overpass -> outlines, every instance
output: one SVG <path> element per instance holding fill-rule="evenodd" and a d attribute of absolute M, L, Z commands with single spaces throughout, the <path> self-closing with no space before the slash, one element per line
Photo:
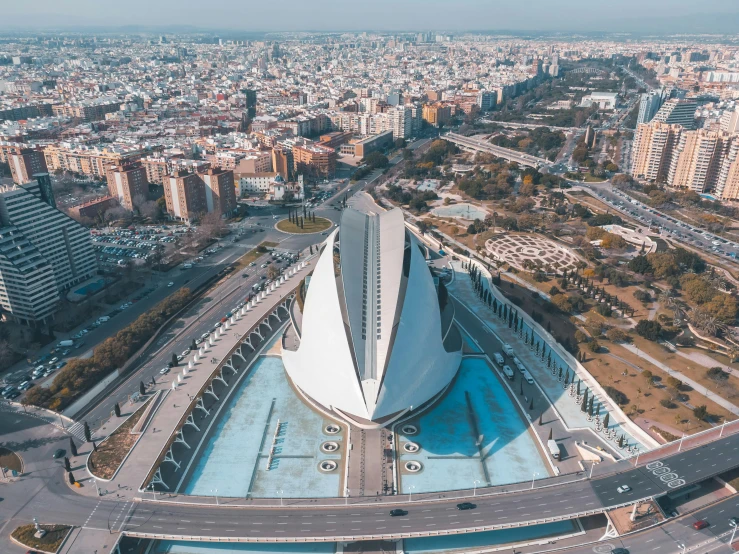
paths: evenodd
<path fill-rule="evenodd" d="M 674 443 L 643 455 L 642 465 L 634 466 L 630 459 L 617 464 L 609 474 L 590 478 L 584 473 L 474 491 L 450 491 L 416 496 L 414 502 L 405 495 L 375 498 L 270 499 L 250 500 L 183 497 L 177 498 L 160 497 L 157 501 L 140 500 L 129 513 L 121 529 L 126 535 L 143 538 L 222 542 L 324 542 L 390 539 L 459 534 L 533 525 L 578 518 L 645 501 L 709 478 L 739 466 L 739 434 L 726 435 L 721 427 L 708 431 L 705 440 L 724 435 L 689 450 L 680 450 L 685 445 Z M 473 510 L 459 511 L 455 505 L 462 501 L 471 501 L 477 505 Z M 400 507 L 408 512 L 404 517 L 391 517 L 388 511 Z M 727 424 L 727 432 L 739 432 L 739 425 Z M 628 492 L 620 493 L 616 490 L 623 485 L 631 487 Z"/>
<path fill-rule="evenodd" d="M 550 161 L 537 157 L 510 149 L 494 145 L 482 139 L 471 137 L 467 137 L 451 132 L 440 137 L 468 151 L 488 153 L 500 158 L 525 166 L 537 168 L 546 167 L 553 165 Z"/>
<path fill-rule="evenodd" d="M 547 128 L 553 130 L 557 130 L 565 132 L 574 132 L 578 130 L 578 127 L 565 127 L 549 125 L 545 123 L 530 123 L 508 122 L 499 121 L 484 119 L 479 120 L 484 123 L 495 124 L 504 127 L 529 129 L 542 128 Z"/>

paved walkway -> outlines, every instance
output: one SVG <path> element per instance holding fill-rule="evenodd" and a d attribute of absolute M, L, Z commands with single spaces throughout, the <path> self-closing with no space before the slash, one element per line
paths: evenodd
<path fill-rule="evenodd" d="M 725 399 L 711 392 L 707 388 L 680 372 L 672 369 L 658 360 L 647 354 L 633 345 L 629 344 L 622 344 L 623 347 L 653 365 L 664 371 L 669 375 L 677 378 L 690 386 L 695 390 L 702 393 L 707 397 L 717 404 L 734 414 L 739 416 L 739 407 Z"/>
<path fill-rule="evenodd" d="M 160 389 L 168 391 L 168 395 L 154 414 L 147 428 L 132 450 L 115 477 L 109 482 L 99 481 L 98 485 L 103 495 L 114 494 L 127 498 L 133 498 L 151 467 L 190 408 L 198 391 L 202 388 L 227 358 L 234 346 L 249 333 L 252 328 L 270 314 L 276 305 L 297 286 L 301 279 L 311 271 L 315 262 L 315 258 L 306 262 L 306 266 L 269 294 L 221 334 L 213 333 L 214 345 L 209 345 L 207 341 L 200 346 L 206 348 L 204 357 L 196 362 L 174 391 L 171 383 L 176 380 L 189 360 L 183 360 L 180 367 L 174 369 L 166 376 L 158 381 L 157 387 L 149 392 Z M 84 464 L 90 449 L 86 444 L 80 447 L 79 456 L 73 461 L 77 464 Z M 80 493 L 95 496 L 97 493 L 90 479 L 90 486 L 74 490 Z M 105 426 L 110 432 L 113 428 L 113 424 L 109 421 Z M 190 357 L 192 360 L 197 352 L 193 352 Z"/>

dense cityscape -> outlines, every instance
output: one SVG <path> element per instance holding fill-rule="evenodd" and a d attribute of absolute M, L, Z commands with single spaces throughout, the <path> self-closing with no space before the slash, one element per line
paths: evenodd
<path fill-rule="evenodd" d="M 739 422 L 739 42 L 736 35 L 572 32 L 371 31 L 97 30 L 22 30 L 0 27 L 0 552 L 82 553 L 407 552 L 412 554 L 490 552 L 734 552 L 739 524 Z"/>

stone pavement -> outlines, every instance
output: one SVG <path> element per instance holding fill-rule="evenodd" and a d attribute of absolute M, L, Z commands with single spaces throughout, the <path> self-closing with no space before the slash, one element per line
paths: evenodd
<path fill-rule="evenodd" d="M 315 262 L 314 258 L 306 261 L 306 265 L 261 300 L 233 323 L 229 323 L 223 334 L 213 333 L 214 345 L 209 345 L 207 341 L 200 345 L 206 349 L 203 358 L 198 360 L 174 391 L 171 384 L 182 374 L 181 369 L 187 367 L 188 360 L 183 360 L 182 365 L 158 380 L 157 386 L 150 391 L 162 389 L 168 391 L 168 395 L 153 415 L 148 426 L 113 479 L 108 482 L 97 480 L 103 496 L 115 494 L 129 499 L 134 497 L 154 462 L 168 442 L 172 433 L 176 430 L 183 417 L 188 413 L 197 393 L 228 358 L 229 353 L 253 328 L 273 311 L 276 304 L 289 294 L 312 269 Z M 93 496 L 97 494 L 91 479 L 82 482 L 89 485 L 74 491 Z M 82 444 L 76 465 L 84 464 L 90 449 Z M 105 427 L 109 432 L 114 429 L 113 422 L 107 422 Z M 197 352 L 193 352 L 190 357 L 192 361 Z"/>

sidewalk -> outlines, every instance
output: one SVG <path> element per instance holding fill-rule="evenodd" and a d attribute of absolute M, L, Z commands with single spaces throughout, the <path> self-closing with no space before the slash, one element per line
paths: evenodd
<path fill-rule="evenodd" d="M 158 457 L 195 401 L 195 396 L 211 377 L 228 360 L 229 355 L 254 326 L 264 319 L 274 308 L 313 268 L 315 260 L 306 261 L 306 266 L 298 271 L 232 324 L 220 335 L 213 334 L 214 343 L 211 347 L 207 341 L 201 345 L 205 350 L 205 355 L 193 365 L 177 388 L 172 391 L 172 383 L 182 374 L 178 369 L 188 367 L 183 359 L 183 365 L 172 370 L 150 393 L 160 389 L 170 392 L 153 415 L 147 428 L 133 448 L 113 479 L 107 482 L 97 481 L 103 495 L 115 493 L 127 498 L 133 498 Z M 79 447 L 79 455 L 74 461 L 76 466 L 85 465 L 90 449 L 86 443 Z M 74 491 L 90 496 L 97 496 L 96 491 L 91 478 L 82 482 L 90 485 Z M 117 425 L 118 418 L 112 417 L 103 427 L 110 433 Z M 196 351 L 191 354 L 193 361 Z"/>

